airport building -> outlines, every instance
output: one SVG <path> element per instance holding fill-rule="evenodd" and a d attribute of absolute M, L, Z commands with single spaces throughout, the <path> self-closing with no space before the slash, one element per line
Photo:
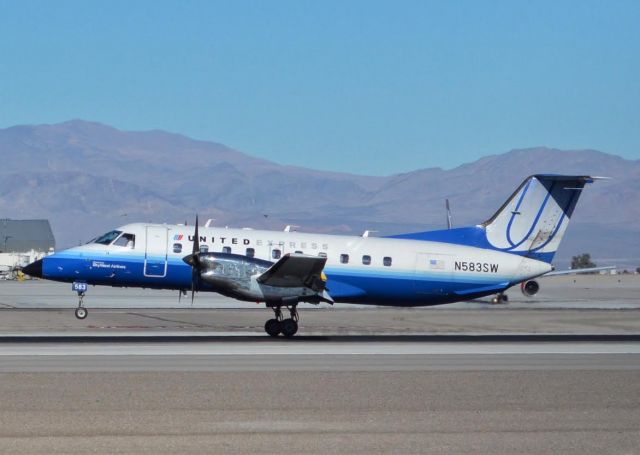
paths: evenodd
<path fill-rule="evenodd" d="M 55 246 L 55 240 L 48 220 L 22 220 L 0 219 L 0 279 L 8 279 L 15 278 L 17 270 L 34 261 L 54 252 Z"/>

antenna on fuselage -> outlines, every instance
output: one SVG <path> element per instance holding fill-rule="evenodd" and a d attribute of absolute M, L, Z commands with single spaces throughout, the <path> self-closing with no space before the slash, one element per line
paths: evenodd
<path fill-rule="evenodd" d="M 368 238 L 370 235 L 372 233 L 379 232 L 375 230 L 365 230 L 363 234 L 362 235 L 363 238 Z"/>
<path fill-rule="evenodd" d="M 292 228 L 293 228 L 295 232 L 295 228 L 299 228 L 301 226 L 295 225 L 288 225 L 284 228 L 284 232 L 291 232 Z"/>
<path fill-rule="evenodd" d="M 445 202 L 447 217 L 447 229 L 452 229 L 452 219 L 449 201 L 448 197 L 446 200 L 445 198 Z"/>

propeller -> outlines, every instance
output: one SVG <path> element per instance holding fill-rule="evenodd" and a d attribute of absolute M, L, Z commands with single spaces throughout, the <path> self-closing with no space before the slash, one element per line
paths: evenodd
<path fill-rule="evenodd" d="M 194 301 L 195 291 L 195 283 L 200 270 L 200 252 L 199 237 L 198 220 L 198 216 L 196 213 L 195 224 L 194 238 L 193 245 L 192 254 L 191 254 L 182 259 L 192 267 L 191 292 L 191 304 L 193 305 Z"/>
<path fill-rule="evenodd" d="M 191 293 L 191 304 L 193 305 L 194 301 L 195 289 L 195 284 L 196 278 L 199 272 L 200 266 L 200 259 L 199 230 L 198 216 L 196 213 L 194 238 L 192 254 L 193 260 L 192 270 Z"/>

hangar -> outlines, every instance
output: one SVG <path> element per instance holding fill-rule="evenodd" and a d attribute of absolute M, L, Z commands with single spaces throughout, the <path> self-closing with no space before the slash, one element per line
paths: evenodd
<path fill-rule="evenodd" d="M 0 219 L 0 279 L 14 279 L 17 271 L 22 267 L 55 251 L 55 240 L 48 220 L 44 219 L 24 220 Z"/>

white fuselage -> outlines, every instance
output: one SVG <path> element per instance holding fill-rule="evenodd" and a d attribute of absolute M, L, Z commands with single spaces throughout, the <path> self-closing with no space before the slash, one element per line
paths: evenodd
<path fill-rule="evenodd" d="M 462 300 L 501 291 L 516 283 L 544 274 L 553 269 L 549 264 L 518 255 L 487 249 L 441 242 L 385 238 L 314 234 L 295 232 L 199 227 L 200 251 L 231 253 L 275 262 L 286 253 L 299 253 L 325 256 L 327 260 L 324 271 L 327 277 L 327 290 L 335 301 L 397 305 L 427 305 Z M 135 223 L 121 227 L 116 230 L 135 236 L 134 244 L 124 245 L 91 243 L 48 256 L 45 271 L 46 278 L 68 281 L 81 279 L 89 283 L 174 289 L 187 289 L 191 281 L 191 268 L 182 259 L 192 252 L 194 226 Z"/>

